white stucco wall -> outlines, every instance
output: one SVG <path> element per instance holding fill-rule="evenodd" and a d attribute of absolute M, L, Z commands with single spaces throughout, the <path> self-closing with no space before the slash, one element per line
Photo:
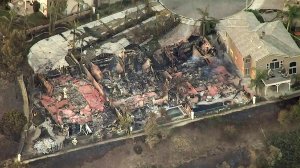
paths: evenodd
<path fill-rule="evenodd" d="M 47 6 L 48 0 L 37 0 L 40 4 L 40 10 L 46 17 L 47 15 Z"/>
<path fill-rule="evenodd" d="M 66 12 L 66 15 L 70 15 L 72 14 L 80 11 L 80 9 L 78 9 L 78 2 L 75 0 L 68 0 Z M 94 0 L 84 0 L 85 4 L 84 5 L 84 10 L 88 9 L 93 6 L 94 6 L 93 1 Z"/>

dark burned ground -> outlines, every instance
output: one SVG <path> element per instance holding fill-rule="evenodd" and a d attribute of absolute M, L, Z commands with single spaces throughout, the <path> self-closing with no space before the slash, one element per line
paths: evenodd
<path fill-rule="evenodd" d="M 193 168 L 191 167 L 215 168 L 217 164 L 221 163 L 225 161 L 235 167 L 240 165 L 247 166 L 254 163 L 253 159 L 253 150 L 263 147 L 264 137 L 263 132 L 267 135 L 274 131 L 280 131 L 281 129 L 277 121 L 277 113 L 282 106 L 286 106 L 286 102 L 277 104 L 267 105 L 257 108 L 219 118 L 215 118 L 195 123 L 173 130 L 169 138 L 163 141 L 151 150 L 144 144 L 142 138 L 116 142 L 107 145 L 72 153 L 57 157 L 39 161 L 31 164 L 30 167 L 37 168 L 49 168 L 53 167 L 68 168 L 92 168 L 96 167 L 111 168 L 134 168 L 152 166 L 170 168 L 168 167 Z M 236 134 L 229 136 L 223 131 L 226 126 L 233 126 L 236 130 Z M 136 154 L 133 149 L 136 144 L 141 145 L 143 150 L 141 154 Z"/>
<path fill-rule="evenodd" d="M 17 81 L 13 82 L 6 80 L 0 79 L 0 119 L 4 113 L 12 110 L 16 110 L 18 112 L 22 112 L 22 97 L 20 93 L 19 87 Z M 18 147 L 18 143 L 10 140 L 8 139 L 4 136 L 0 134 L 0 150 L 1 148 L 0 157 L 0 161 L 6 159 L 7 159 L 16 155 Z"/>

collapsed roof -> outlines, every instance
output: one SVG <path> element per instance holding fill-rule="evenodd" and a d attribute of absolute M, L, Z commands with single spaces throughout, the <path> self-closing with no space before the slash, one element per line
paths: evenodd
<path fill-rule="evenodd" d="M 92 115 L 95 113 L 104 112 L 104 105 L 105 99 L 97 90 L 91 83 L 83 79 L 78 78 L 74 78 L 70 76 L 61 76 L 57 78 L 51 79 L 51 83 L 52 83 L 56 86 L 52 95 L 43 94 L 41 97 L 41 103 L 49 112 L 55 122 L 61 125 L 65 123 L 72 123 L 83 124 L 92 121 Z"/>

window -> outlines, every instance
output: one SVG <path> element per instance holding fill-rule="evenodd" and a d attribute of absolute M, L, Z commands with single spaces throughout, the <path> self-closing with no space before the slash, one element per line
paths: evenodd
<path fill-rule="evenodd" d="M 251 59 L 250 58 L 246 58 L 245 61 L 245 63 L 250 63 L 251 61 Z"/>
<path fill-rule="evenodd" d="M 289 74 L 296 74 L 297 73 L 296 68 L 296 62 L 291 62 L 289 65 Z"/>
<path fill-rule="evenodd" d="M 276 59 L 275 59 L 271 61 L 273 62 L 271 63 L 270 64 L 270 68 L 273 69 L 277 69 L 281 66 L 279 66 L 279 61 Z"/>
<path fill-rule="evenodd" d="M 249 76 L 250 72 L 249 68 L 245 68 L 245 76 Z"/>

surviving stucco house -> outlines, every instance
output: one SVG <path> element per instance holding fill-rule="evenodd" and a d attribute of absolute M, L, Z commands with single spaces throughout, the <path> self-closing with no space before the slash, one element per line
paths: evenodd
<path fill-rule="evenodd" d="M 79 12 L 82 12 L 80 11 L 85 10 L 95 5 L 93 0 L 81 0 L 83 1 L 75 0 L 67 0 L 67 6 L 64 13 L 66 16 L 69 15 Z M 40 11 L 46 16 L 48 16 L 48 12 L 50 4 L 57 2 L 54 0 L 37 0 L 40 4 Z"/>
<path fill-rule="evenodd" d="M 247 78 L 248 77 L 255 78 L 256 70 L 266 70 L 275 72 L 280 72 L 281 76 L 269 84 L 264 84 L 269 86 L 276 85 L 278 90 L 278 86 L 283 83 L 290 83 L 290 79 L 283 78 L 283 76 L 287 77 L 296 74 L 300 74 L 300 50 L 299 48 L 286 29 L 281 21 L 277 21 L 264 23 L 260 23 L 256 18 L 252 12 L 241 12 L 226 19 L 222 20 L 218 26 L 218 32 L 220 38 L 226 47 L 227 53 L 231 56 L 232 60 L 240 71 L 242 76 Z"/>

